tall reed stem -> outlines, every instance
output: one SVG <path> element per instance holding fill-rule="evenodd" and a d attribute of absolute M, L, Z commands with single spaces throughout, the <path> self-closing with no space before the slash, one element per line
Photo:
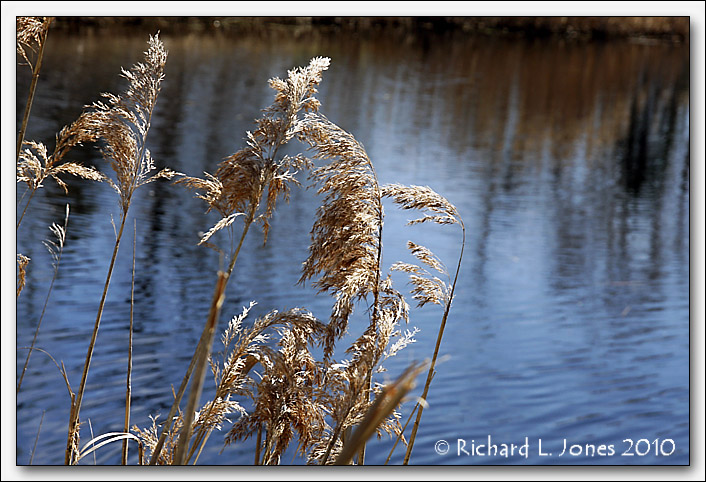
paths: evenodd
<path fill-rule="evenodd" d="M 36 191 L 36 189 L 31 189 L 30 197 L 29 197 L 27 202 L 19 219 L 17 222 L 16 227 L 16 231 L 18 230 L 23 218 Z"/>
<path fill-rule="evenodd" d="M 425 401 L 433 377 L 435 373 L 435 366 L 439 351 L 440 346 L 452 301 L 460 270 L 465 244 L 465 225 L 460 221 L 463 235 L 460 253 L 456 271 L 448 301 L 446 305 L 440 326 L 432 359 L 421 398 Z M 423 411 L 423 406 L 419 403 L 417 415 L 408 444 L 403 464 L 407 465 L 409 461 L 420 422 Z"/>
<path fill-rule="evenodd" d="M 255 460 L 254 465 L 260 465 L 260 455 L 262 443 L 262 424 L 259 424 L 258 426 L 256 443 L 255 454 Z"/>
<path fill-rule="evenodd" d="M 419 403 L 417 403 L 411 411 L 405 424 L 400 431 L 399 435 L 397 436 L 388 456 L 385 461 L 383 465 L 387 465 L 391 458 L 397 445 L 401 439 L 401 438 L 409 423 L 413 417 L 419 407 Z"/>
<path fill-rule="evenodd" d="M 118 184 L 111 183 L 120 195 L 122 218 L 116 240 L 87 355 L 79 388 L 71 414 L 65 459 L 66 464 L 78 463 L 77 441 L 79 428 L 79 416 L 88 374 L 108 290 L 133 194 L 137 187 L 161 177 L 171 177 L 174 173 L 166 169 L 148 179 L 144 178 L 153 168 L 153 163 L 148 153 L 146 143 L 166 60 L 166 53 L 160 40 L 156 37 L 150 37 L 150 48 L 145 54 L 147 65 L 137 63 L 130 73 L 124 72 L 123 76 L 130 80 L 131 88 L 126 91 L 127 101 L 109 94 L 111 106 L 103 104 L 93 104 L 100 111 L 102 124 L 99 135 L 106 141 L 107 149 L 104 153 L 104 157 L 109 158 L 113 169 L 116 173 Z"/>
<path fill-rule="evenodd" d="M 70 465 L 76 462 L 75 457 L 77 453 L 74 449 L 74 437 L 78 434 L 79 426 L 79 415 L 83 397 L 84 395 L 89 367 L 91 362 L 104 307 L 107 294 L 119 248 L 120 241 L 122 236 L 127 216 L 127 210 L 123 210 L 122 219 L 116 240 L 99 306 L 97 315 L 83 370 L 82 376 L 78 391 L 72 409 L 69 426 L 69 433 L 65 456 L 65 464 Z"/>
<path fill-rule="evenodd" d="M 133 325 L 134 303 L 135 266 L 136 240 L 136 220 L 134 220 L 134 226 L 132 268 L 130 311 L 129 340 L 128 341 L 128 359 L 126 389 L 125 416 L 124 432 L 129 433 L 131 397 L 131 382 L 132 362 L 133 340 Z M 128 447 L 128 440 L 124 438 L 122 445 L 122 465 L 127 465 Z"/>

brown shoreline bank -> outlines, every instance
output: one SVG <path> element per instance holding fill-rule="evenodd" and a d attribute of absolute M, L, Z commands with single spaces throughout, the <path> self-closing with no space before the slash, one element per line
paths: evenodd
<path fill-rule="evenodd" d="M 282 35 L 300 37 L 311 35 L 342 34 L 366 35 L 377 34 L 389 34 L 405 36 L 440 35 L 457 32 L 466 34 L 536 38 L 541 37 L 558 37 L 573 40 L 603 40 L 623 38 L 643 38 L 658 39 L 688 43 L 690 27 L 689 17 L 439 17 L 218 17 L 125 17 L 56 17 L 52 28 L 69 32 L 88 34 L 113 33 L 119 29 L 127 32 L 146 29 L 159 30 L 166 34 L 200 33 L 217 34 L 256 34 L 266 37 Z"/>

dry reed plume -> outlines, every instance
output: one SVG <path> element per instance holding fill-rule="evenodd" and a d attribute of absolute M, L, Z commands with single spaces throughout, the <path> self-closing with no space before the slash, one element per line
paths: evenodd
<path fill-rule="evenodd" d="M 372 322 L 374 326 L 377 314 L 382 248 L 382 227 L 383 211 L 380 190 L 374 169 L 363 146 L 350 134 L 320 115 L 310 115 L 305 118 L 300 136 L 315 152 L 313 159 L 332 161 L 312 171 L 311 176 L 320 186 L 318 192 L 324 196 L 312 230 L 312 241 L 309 251 L 309 256 L 303 265 L 300 283 L 315 277 L 314 285 L 321 292 L 328 292 L 336 297 L 331 315 L 325 348 L 327 356 L 331 355 L 335 341 L 345 332 L 356 301 L 366 297 L 370 293 L 374 294 Z"/>
<path fill-rule="evenodd" d="M 385 372 L 383 362 L 414 341 L 415 331 L 400 331 L 399 322 L 408 320 L 408 307 L 402 296 L 391 287 L 391 281 L 387 277 L 380 289 L 380 302 L 376 323 L 370 323 L 362 335 L 358 337 L 346 351 L 348 358 L 338 362 L 333 361 L 324 363 L 324 382 L 318 394 L 319 403 L 323 405 L 331 420 L 325 432 L 313 445 L 308 457 L 308 462 L 314 464 L 329 464 L 336 460 L 341 454 L 354 427 L 361 424 L 374 403 L 370 396 L 380 397 L 386 385 L 372 381 L 372 374 Z M 375 429 L 380 437 L 384 433 L 394 436 L 401 436 L 400 415 L 396 410 L 392 410 L 386 418 L 381 418 Z M 358 464 L 363 463 L 359 455 Z"/>
<path fill-rule="evenodd" d="M 17 17 L 16 24 L 16 46 L 17 54 L 21 56 L 27 64 L 32 70 L 32 78 L 31 82 L 22 122 L 18 136 L 16 161 L 19 162 L 21 148 L 24 142 L 24 138 L 39 77 L 46 38 L 53 17 Z M 35 47 L 37 49 L 36 58 L 33 63 L 30 59 L 27 50 L 34 51 Z"/>
<path fill-rule="evenodd" d="M 221 429 L 229 414 L 236 413 L 241 417 L 233 425 L 225 440 L 226 445 L 251 436 L 264 430 L 266 434 L 262 459 L 258 458 L 258 463 L 278 463 L 281 454 L 296 434 L 303 445 L 317 432 L 311 430 L 318 424 L 312 422 L 320 411 L 313 404 L 312 391 L 320 377 L 319 370 L 309 350 L 326 327 L 309 313 L 298 309 L 281 312 L 273 311 L 256 320 L 250 328 L 243 328 L 243 322 L 255 303 L 253 302 L 231 320 L 221 339 L 223 350 L 221 359 L 210 357 L 209 362 L 216 388 L 212 398 L 196 411 L 191 422 L 194 439 L 183 463 L 195 462 L 213 429 Z M 176 464 L 177 439 L 184 433 L 185 416 L 181 414 L 176 417 L 175 425 L 169 429 L 167 439 L 158 457 L 157 464 Z M 156 416 L 150 429 L 133 428 L 153 456 L 158 442 Z M 236 396 L 246 396 L 254 399 L 254 410 L 249 415 L 240 403 L 232 398 Z M 259 383 L 249 374 L 257 363 L 262 368 Z M 273 332 L 278 335 L 277 348 L 270 347 Z"/>
<path fill-rule="evenodd" d="M 58 176 L 62 174 L 69 174 L 86 179 L 100 182 L 108 179 L 95 168 L 70 161 L 61 163 L 70 149 L 85 142 L 94 142 L 99 138 L 100 132 L 96 125 L 97 117 L 94 113 L 83 112 L 76 121 L 65 127 L 56 135 L 55 146 L 51 155 L 44 143 L 32 141 L 25 141 L 26 148 L 20 152 L 17 167 L 16 181 L 26 183 L 30 195 L 17 222 L 16 228 L 18 229 L 30 203 L 37 190 L 42 187 L 45 180 L 51 178 L 66 192 L 68 192 L 67 184 Z"/>
<path fill-rule="evenodd" d="M 250 377 L 247 384 L 237 383 L 237 387 L 254 400 L 252 413 L 244 413 L 228 432 L 225 441 L 226 446 L 257 433 L 259 440 L 255 463 L 264 465 L 279 464 L 280 458 L 294 437 L 298 438 L 301 454 L 324 429 L 324 413 L 314 396 L 315 389 L 321 382 L 321 370 L 309 348 L 320 343 L 320 338 L 326 327 L 310 313 L 297 309 L 281 312 L 274 311 L 257 320 L 252 328 L 243 332 L 236 353 L 241 353 L 240 360 L 245 355 L 262 368 L 259 382 Z M 272 336 L 264 331 L 270 328 L 279 336 L 275 347 L 270 347 L 267 343 Z"/>
<path fill-rule="evenodd" d="M 95 110 L 88 114 L 94 128 L 104 142 L 103 157 L 110 165 L 116 176 L 116 181 L 106 177 L 106 180 L 120 196 L 120 204 L 123 214 L 127 213 L 134 191 L 139 187 L 160 178 L 170 179 L 178 173 L 166 168 L 152 175 L 155 166 L 149 150 L 146 146 L 147 135 L 150 128 L 152 115 L 164 76 L 163 72 L 167 57 L 167 52 L 157 34 L 149 39 L 149 48 L 145 53 L 145 63 L 136 63 L 129 71 L 123 70 L 121 75 L 130 82 L 130 86 L 122 96 L 107 93 L 103 94 L 108 103 L 96 102 L 91 106 Z"/>
<path fill-rule="evenodd" d="M 321 115 L 311 114 L 306 117 L 300 136 L 314 152 L 314 159 L 331 161 L 313 170 L 311 176 L 319 186 L 318 193 L 324 195 L 313 228 L 309 256 L 303 265 L 301 282 L 314 278 L 314 285 L 321 292 L 327 292 L 335 297 L 324 345 L 326 388 L 318 395 L 331 417 L 332 426 L 314 446 L 309 456 L 309 463 L 327 464 L 339 454 L 354 426 L 360 423 L 372 404 L 371 395 L 381 396 L 383 386 L 372 382 L 373 373 L 384 370 L 380 364 L 386 358 L 413 341 L 414 332 L 401 333 L 396 327 L 402 321 L 408 322 L 409 307 L 400 293 L 393 288 L 389 276 L 382 278 L 382 234 L 384 213 L 382 203 L 382 193 L 373 164 L 363 146 L 350 134 Z M 346 352 L 351 358 L 339 364 L 331 361 L 335 343 L 346 331 L 356 303 L 367 298 L 372 293 L 369 326 Z M 375 429 L 400 436 L 399 414 L 394 412 Z M 360 447 L 357 463 L 364 464 L 364 441 Z M 392 336 L 400 337 L 386 354 Z"/>
<path fill-rule="evenodd" d="M 308 160 L 303 156 L 285 156 L 278 158 L 279 149 L 294 137 L 301 129 L 301 121 L 297 115 L 301 110 L 316 111 L 321 103 L 313 96 L 317 91 L 316 86 L 322 81 L 322 72 L 327 69 L 330 62 L 328 58 L 317 57 L 305 68 L 299 68 L 289 71 L 287 80 L 276 78 L 270 79 L 270 86 L 277 91 L 273 104 L 263 111 L 263 116 L 256 121 L 256 130 L 246 133 L 247 146 L 223 160 L 214 175 L 205 172 L 205 179 L 185 176 L 176 181 L 198 191 L 196 196 L 207 202 L 209 210 L 217 210 L 222 217 L 201 239 L 200 244 L 205 243 L 218 231 L 231 225 L 238 216 L 246 216 L 244 224 L 246 229 L 255 221 L 262 223 L 265 243 L 269 228 L 269 220 L 274 212 L 277 200 L 281 197 L 288 198 L 290 184 L 299 184 L 294 176 L 299 169 L 308 167 Z M 264 212 L 257 213 L 266 195 Z"/>

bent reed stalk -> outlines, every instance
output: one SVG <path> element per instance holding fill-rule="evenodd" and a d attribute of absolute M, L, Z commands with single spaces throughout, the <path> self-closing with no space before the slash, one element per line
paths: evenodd
<path fill-rule="evenodd" d="M 205 374 L 214 334 L 220 313 L 225 297 L 225 289 L 228 277 L 225 273 L 219 271 L 213 298 L 206 325 L 206 343 L 198 348 L 198 357 L 196 363 L 196 371 L 191 386 L 191 391 L 185 412 L 184 427 L 177 444 L 174 463 L 177 465 L 184 465 L 193 428 L 192 424 L 196 406 L 200 398 Z"/>

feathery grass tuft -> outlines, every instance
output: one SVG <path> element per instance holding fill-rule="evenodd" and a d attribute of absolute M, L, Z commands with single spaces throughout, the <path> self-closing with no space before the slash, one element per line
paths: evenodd
<path fill-rule="evenodd" d="M 30 258 L 22 254 L 18 253 L 16 256 L 18 271 L 17 280 L 16 297 L 18 298 L 25 285 L 26 271 L 26 267 L 30 261 Z"/>
<path fill-rule="evenodd" d="M 231 224 L 233 216 L 246 214 L 245 225 L 256 221 L 262 224 L 265 243 L 269 230 L 269 220 L 273 214 L 278 198 L 288 199 L 290 184 L 299 184 L 295 176 L 299 169 L 309 168 L 309 161 L 303 156 L 278 156 L 279 149 L 293 138 L 301 129 L 300 111 L 316 111 L 321 103 L 313 96 L 317 91 L 316 86 L 322 81 L 322 72 L 328 68 L 330 60 L 322 56 L 311 60 L 307 67 L 290 70 L 286 80 L 276 78 L 270 79 L 270 86 L 277 92 L 273 104 L 264 110 L 262 116 L 256 122 L 256 130 L 246 133 L 246 146 L 222 161 L 214 175 L 205 172 L 205 179 L 183 176 L 176 182 L 198 191 L 196 196 L 208 203 L 208 210 L 214 209 L 220 213 L 223 219 L 207 232 L 201 240 L 203 244 L 216 232 Z M 263 201 L 265 205 L 263 212 L 257 213 Z"/>
<path fill-rule="evenodd" d="M 49 155 L 45 144 L 32 141 L 24 142 L 28 147 L 21 152 L 20 161 L 17 166 L 17 182 L 25 182 L 31 190 L 35 190 L 43 186 L 43 181 L 50 176 L 66 192 L 68 192 L 67 186 L 57 175 L 64 173 L 71 174 L 88 180 L 103 181 L 106 177 L 94 168 L 71 162 L 60 163 L 70 149 L 85 142 L 94 142 L 99 138 L 100 132 L 96 123 L 99 119 L 95 113 L 89 112 L 83 112 L 76 121 L 65 127 L 57 134 L 54 151 Z"/>
<path fill-rule="evenodd" d="M 382 187 L 383 196 L 392 198 L 402 209 L 409 210 L 418 210 L 426 213 L 423 217 L 408 221 L 409 225 L 427 222 L 431 222 L 439 224 L 462 224 L 456 207 L 443 197 L 428 187 L 424 186 L 405 186 L 397 184 L 389 184 Z"/>
<path fill-rule="evenodd" d="M 226 445 L 248 438 L 262 429 L 265 435 L 260 463 L 265 465 L 278 464 L 281 456 L 296 435 L 299 442 L 299 451 L 303 454 L 308 446 L 323 432 L 325 425 L 323 407 L 316 402 L 315 391 L 322 381 L 322 373 L 309 348 L 318 344 L 327 327 L 311 314 L 298 308 L 283 312 L 273 311 L 256 321 L 252 328 L 243 332 L 236 353 L 247 349 L 249 357 L 254 358 L 262 369 L 259 382 L 250 381 L 250 387 L 242 386 L 244 393 L 252 397 L 254 406 L 252 413 L 244 414 L 232 427 L 225 439 Z M 272 327 L 280 339 L 274 349 L 267 344 L 270 335 L 264 332 Z"/>
<path fill-rule="evenodd" d="M 27 50 L 33 51 L 42 47 L 49 27 L 54 18 L 51 17 L 17 17 L 16 22 L 16 48 L 17 54 L 21 56 L 30 67 L 33 68 L 32 62 L 29 57 Z"/>
<path fill-rule="evenodd" d="M 417 265 L 401 262 L 397 262 L 390 268 L 394 271 L 400 271 L 408 273 L 410 278 L 410 283 L 415 287 L 412 291 L 413 298 L 418 300 L 418 308 L 430 303 L 440 305 L 445 304 L 450 302 L 450 294 L 451 288 L 450 284 L 433 275 L 427 270 Z M 420 261 L 443 275 L 448 279 L 448 271 L 441 261 L 426 247 L 408 241 L 408 248 L 415 257 Z"/>
<path fill-rule="evenodd" d="M 94 142 L 100 137 L 100 132 L 96 124 L 98 117 L 94 112 L 83 112 L 77 120 L 62 129 L 56 136 L 55 148 L 50 155 L 44 143 L 31 141 L 23 142 L 27 147 L 19 153 L 16 178 L 17 182 L 24 182 L 28 188 L 30 196 L 17 223 L 18 229 L 29 204 L 36 191 L 43 186 L 43 182 L 48 178 L 52 179 L 68 194 L 67 184 L 58 176 L 65 173 L 86 179 L 100 182 L 107 179 L 104 175 L 94 168 L 69 161 L 61 163 L 70 149 L 85 142 Z"/>
<path fill-rule="evenodd" d="M 122 76 L 129 81 L 130 86 L 122 96 L 107 93 L 103 94 L 108 103 L 96 102 L 91 106 L 96 110 L 89 114 L 95 128 L 105 143 L 102 153 L 116 175 L 116 181 L 108 178 L 107 182 L 118 192 L 123 213 L 127 212 L 135 189 L 160 178 L 170 179 L 179 173 L 166 168 L 150 176 L 155 166 L 149 150 L 146 146 L 146 139 L 151 123 L 151 119 L 163 79 L 167 53 L 160 38 L 156 35 L 149 38 L 149 47 L 145 54 L 145 63 L 138 62 L 128 71 L 123 69 Z"/>
<path fill-rule="evenodd" d="M 173 465 L 175 451 L 180 431 L 183 425 L 183 421 L 182 414 L 180 413 L 174 418 L 174 422 L 166 432 L 163 450 L 160 451 L 158 459 L 155 463 L 159 465 Z M 140 459 L 143 466 L 149 464 L 148 453 L 153 455 L 160 436 L 160 430 L 157 423 L 158 416 L 149 415 L 152 423 L 150 427 L 143 429 L 139 428 L 137 425 L 133 425 L 132 430 L 141 441 L 146 450 L 144 452 Z"/>
<path fill-rule="evenodd" d="M 24 142 L 24 138 L 39 77 L 45 44 L 50 24 L 53 20 L 53 17 L 17 17 L 16 33 L 17 37 L 16 43 L 17 53 L 22 57 L 32 70 L 32 77 L 22 122 L 18 136 L 16 161 L 19 163 L 21 149 Z M 33 65 L 25 49 L 34 51 L 35 45 L 38 51 Z"/>

